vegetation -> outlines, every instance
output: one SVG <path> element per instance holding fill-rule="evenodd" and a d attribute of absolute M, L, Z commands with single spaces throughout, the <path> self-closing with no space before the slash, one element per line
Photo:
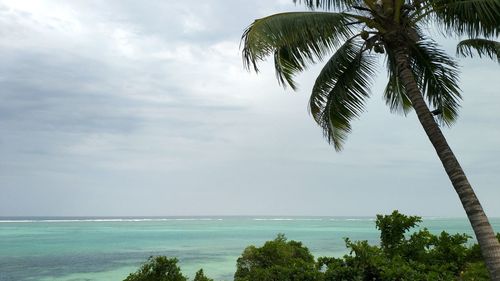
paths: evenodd
<path fill-rule="evenodd" d="M 205 276 L 203 270 L 204 269 L 200 269 L 196 274 L 194 279 L 192 280 L 195 281 L 213 281 L 213 279 L 211 279 Z"/>
<path fill-rule="evenodd" d="M 380 245 L 371 245 L 366 241 L 352 241 L 346 237 L 345 240 L 349 253 L 340 258 L 328 257 L 321 257 L 316 260 L 306 247 L 300 242 L 287 240 L 283 234 L 279 234 L 274 240 L 266 242 L 262 247 L 248 246 L 237 260 L 237 269 L 234 277 L 234 281 L 361 281 L 365 280 L 376 281 L 419 281 L 423 280 L 458 281 L 485 281 L 490 279 L 478 245 L 468 243 L 470 237 L 465 234 L 450 234 L 445 231 L 436 236 L 424 228 L 417 231 L 412 231 L 421 221 L 420 217 L 403 215 L 395 210 L 391 215 L 377 216 L 376 226 L 380 231 Z M 182 276 L 176 264 L 177 260 L 164 257 L 151 258 L 135 273 L 130 275 L 125 281 L 185 281 L 186 277 Z M 196 274 L 194 281 L 213 281 L 200 270 Z M 500 233 L 496 238 L 500 241 Z"/>
<path fill-rule="evenodd" d="M 456 54 L 466 57 L 467 56 L 474 57 L 474 50 L 479 57 L 488 57 L 492 59 L 496 59 L 499 64 L 500 62 L 500 42 L 493 40 L 486 39 L 482 38 L 476 38 L 463 40 L 457 45 Z"/>
<path fill-rule="evenodd" d="M 319 273 L 316 269 L 314 258 L 307 248 L 303 246 L 301 242 L 291 241 L 287 241 L 284 235 L 280 234 L 272 241 L 268 241 L 261 247 L 250 246 L 246 248 L 241 256 L 237 261 L 237 268 L 234 279 L 236 281 L 252 281 L 256 280 L 263 281 L 311 281 L 318 280 Z"/>
<path fill-rule="evenodd" d="M 315 81 L 312 91 L 309 105 L 312 116 L 321 127 L 326 138 L 337 150 L 341 149 L 351 129 L 351 122 L 363 112 L 366 100 L 370 95 L 371 83 L 376 72 L 375 55 L 379 54 L 385 57 L 389 77 L 384 96 L 391 111 L 406 113 L 413 109 L 430 141 L 434 147 L 451 182 L 460 199 L 473 228 L 492 278 L 500 281 L 500 247 L 489 221 L 464 172 L 441 131 L 439 124 L 450 125 L 456 120 L 461 96 L 459 88 L 457 63 L 441 49 L 425 32 L 430 24 L 434 23 L 447 33 L 472 38 L 459 44 L 457 53 L 471 56 L 474 49 L 480 56 L 497 57 L 498 46 L 493 40 L 500 32 L 500 1 L 493 0 L 293 0 L 304 4 L 311 11 L 274 14 L 254 21 L 243 34 L 243 59 L 246 67 L 259 71 L 258 62 L 269 56 L 273 57 L 278 83 L 296 89 L 295 75 L 316 62 L 326 60 L 326 64 Z"/>
<path fill-rule="evenodd" d="M 177 265 L 178 260 L 175 258 L 168 258 L 164 256 L 159 256 L 155 257 L 150 257 L 147 262 L 142 265 L 135 273 L 131 273 L 124 281 L 187 281 L 187 277 L 183 276 L 180 269 Z"/>
<path fill-rule="evenodd" d="M 346 238 L 346 244 L 351 253 L 340 259 L 330 258 L 322 258 L 318 260 L 319 265 L 326 267 L 324 280 L 468 280 L 489 280 L 487 271 L 476 246 L 468 247 L 467 242 L 470 237 L 464 234 L 450 234 L 443 232 L 439 235 L 433 235 L 426 229 L 411 233 L 407 232 L 421 221 L 420 217 L 406 216 L 396 212 L 388 216 L 378 216 L 376 226 L 380 230 L 381 242 L 380 246 L 373 246 L 364 241 L 352 242 Z"/>

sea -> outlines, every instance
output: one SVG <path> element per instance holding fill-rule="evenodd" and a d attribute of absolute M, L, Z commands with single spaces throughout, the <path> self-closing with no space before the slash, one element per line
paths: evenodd
<path fill-rule="evenodd" d="M 375 227 L 375 219 L 371 217 L 21 217 L 9 218 L 0 216 L 0 281 L 101 281 L 123 280 L 151 256 L 162 255 L 178 258 L 182 272 L 191 279 L 199 268 L 203 268 L 206 275 L 218 281 L 233 280 L 237 259 L 248 245 L 260 245 L 282 233 L 290 240 L 302 241 L 310 250 L 315 257 L 326 256 L 339 257 L 349 252 L 345 246 L 344 238 L 348 237 L 352 240 L 366 240 L 374 244 L 379 244 L 379 233 Z M 466 233 L 472 236 L 473 232 L 466 218 L 455 218 L 426 217 L 419 227 L 425 227 L 435 234 L 445 231 L 452 233 Z M 495 230 L 500 232 L 500 218 L 489 219 Z"/>

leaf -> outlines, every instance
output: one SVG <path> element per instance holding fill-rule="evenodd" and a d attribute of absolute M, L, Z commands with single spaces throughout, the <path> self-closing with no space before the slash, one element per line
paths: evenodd
<path fill-rule="evenodd" d="M 297 12 L 277 14 L 257 20 L 247 28 L 242 37 L 243 46 L 243 62 L 248 69 L 252 67 L 258 73 L 258 67 L 257 62 L 263 60 L 269 55 L 274 55 L 276 73 L 279 83 L 285 86 L 290 85 L 293 89 L 297 88 L 293 78 L 297 73 L 303 71 L 308 65 L 320 60 L 340 46 L 343 41 L 352 36 L 351 27 L 347 25 L 349 17 L 343 14 L 319 12 Z"/>
<path fill-rule="evenodd" d="M 401 113 L 405 115 L 412 109 L 412 105 L 410 100 L 406 94 L 406 90 L 403 83 L 399 77 L 397 65 L 394 54 L 390 48 L 386 48 L 387 52 L 387 64 L 388 76 L 389 80 L 384 92 L 384 98 L 387 104 L 390 108 L 391 112 Z"/>
<path fill-rule="evenodd" d="M 441 114 L 437 115 L 438 120 L 448 126 L 452 125 L 458 115 L 459 103 L 461 99 L 460 89 L 458 85 L 458 66 L 454 59 L 449 56 L 440 49 L 434 41 L 430 40 L 425 40 L 412 45 L 411 51 L 411 66 L 420 89 L 429 102 L 430 107 L 440 110 Z"/>
<path fill-rule="evenodd" d="M 492 40 L 477 38 L 473 39 L 469 39 L 461 41 L 457 46 L 456 52 L 458 56 L 459 55 L 466 57 L 468 56 L 473 57 L 474 50 L 478 55 L 480 57 L 486 56 L 494 60 L 496 59 L 500 64 L 500 42 Z"/>
<path fill-rule="evenodd" d="M 460 35 L 466 35 L 470 37 L 476 37 L 480 36 L 487 37 L 491 37 L 498 36 L 500 29 L 500 1 L 496 0 L 428 0 L 427 3 L 431 4 L 433 17 L 449 34 L 454 33 Z"/>
<path fill-rule="evenodd" d="M 300 3 L 298 4 L 304 3 L 304 5 L 308 8 L 312 10 L 319 8 L 319 9 L 328 10 L 342 10 L 350 7 L 357 4 L 359 5 L 364 1 L 354 0 L 293 0 L 294 3 Z"/>
<path fill-rule="evenodd" d="M 323 128 L 324 134 L 328 141 L 334 146 L 337 151 L 341 150 L 348 134 L 351 130 L 350 122 L 355 118 L 364 110 L 365 100 L 370 95 L 370 88 L 374 75 L 375 57 L 364 52 L 363 44 L 359 41 L 349 40 L 341 47 L 336 52 L 326 64 L 317 78 L 311 94 L 310 103 L 310 110 L 316 122 Z"/>

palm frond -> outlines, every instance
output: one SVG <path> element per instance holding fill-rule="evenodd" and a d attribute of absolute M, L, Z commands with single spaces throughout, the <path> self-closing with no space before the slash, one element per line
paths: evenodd
<path fill-rule="evenodd" d="M 312 10 L 318 9 L 329 10 L 344 10 L 351 7 L 353 5 L 359 4 L 363 2 L 359 0 L 293 0 L 293 1 L 296 5 L 297 1 L 299 4 L 304 3 L 304 5 L 308 8 Z"/>
<path fill-rule="evenodd" d="M 399 74 L 398 65 L 396 62 L 394 51 L 392 48 L 385 46 L 385 50 L 387 54 L 386 59 L 388 75 L 388 81 L 384 93 L 384 98 L 392 113 L 398 113 L 406 115 L 410 112 L 413 107 L 410 99 L 406 94 L 406 90 Z M 417 25 L 409 29 L 406 40 L 410 44 L 414 44 L 423 39 L 423 33 L 420 27 Z"/>
<path fill-rule="evenodd" d="M 348 16 L 336 13 L 316 12 L 294 12 L 274 15 L 257 20 L 246 29 L 242 37 L 243 45 L 243 61 L 248 70 L 252 67 L 258 73 L 258 62 L 263 60 L 269 55 L 274 55 L 276 74 L 279 82 L 284 86 L 289 85 L 295 90 L 296 85 L 293 79 L 295 74 L 304 70 L 310 64 L 322 59 L 340 45 L 343 41 L 352 36 L 351 28 L 348 24 Z"/>
<path fill-rule="evenodd" d="M 477 38 L 473 39 L 469 39 L 461 41 L 457 46 L 456 51 L 457 55 L 473 57 L 474 51 L 477 52 L 478 57 L 484 57 L 482 56 L 488 57 L 494 60 L 496 59 L 500 64 L 500 42 L 492 40 Z"/>
<path fill-rule="evenodd" d="M 310 111 L 314 119 L 323 129 L 324 134 L 328 141 L 333 145 L 337 151 L 341 150 L 348 134 L 351 130 L 350 122 L 355 118 L 364 110 L 365 100 L 370 95 L 370 88 L 375 73 L 374 68 L 376 59 L 373 56 L 364 51 L 362 42 L 350 40 L 340 47 L 326 64 L 317 78 L 311 94 L 310 103 Z"/>
<path fill-rule="evenodd" d="M 406 91 L 404 85 L 399 77 L 399 73 L 396 61 L 392 49 L 386 47 L 387 54 L 387 58 L 388 82 L 384 92 L 384 98 L 392 113 L 401 113 L 405 115 L 412 109 L 412 105 L 410 100 L 406 94 Z"/>
<path fill-rule="evenodd" d="M 427 0 L 432 11 L 432 14 L 438 23 L 450 34 L 454 33 L 460 35 L 466 35 L 470 37 L 488 37 L 497 36 L 500 31 L 500 0 Z"/>
<path fill-rule="evenodd" d="M 430 107 L 434 108 L 440 112 L 437 116 L 438 120 L 446 125 L 451 126 L 457 117 L 460 104 L 461 96 L 458 84 L 458 65 L 454 60 L 438 47 L 436 43 L 430 40 L 423 40 L 413 45 L 411 49 L 410 58 L 414 75 L 421 90 L 429 102 Z"/>

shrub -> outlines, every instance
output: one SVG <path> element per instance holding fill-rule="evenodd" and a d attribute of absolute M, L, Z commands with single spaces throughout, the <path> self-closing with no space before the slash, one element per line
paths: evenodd
<path fill-rule="evenodd" d="M 180 269 L 177 265 L 178 260 L 175 258 L 170 258 L 163 256 L 159 256 L 155 257 L 150 257 L 135 273 L 131 273 L 124 281 L 187 281 L 186 277 L 182 275 Z"/>
<path fill-rule="evenodd" d="M 237 269 L 234 278 L 235 281 L 315 281 L 319 275 L 314 259 L 307 248 L 303 246 L 301 242 L 292 241 L 288 241 L 284 235 L 280 234 L 273 240 L 267 242 L 260 248 L 253 246 L 247 247 L 237 261 Z"/>

